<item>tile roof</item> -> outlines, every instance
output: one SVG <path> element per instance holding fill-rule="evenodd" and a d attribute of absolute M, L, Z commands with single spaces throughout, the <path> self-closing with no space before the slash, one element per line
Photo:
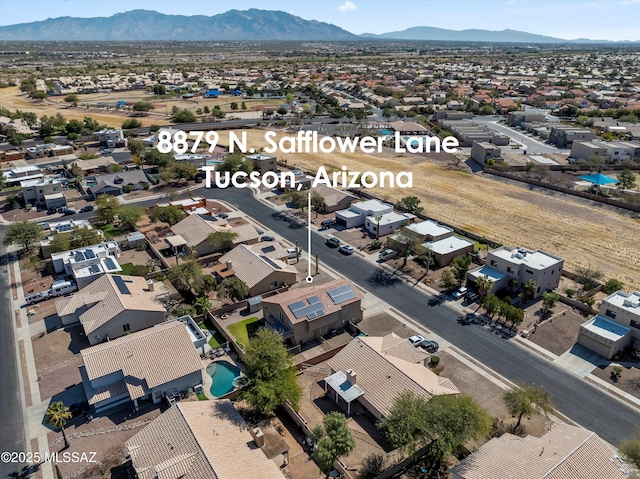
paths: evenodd
<path fill-rule="evenodd" d="M 226 226 L 226 222 L 222 223 L 213 221 L 206 220 L 196 213 L 188 216 L 184 219 L 170 228 L 175 235 L 180 235 L 187 241 L 187 245 L 192 246 L 196 246 L 207 240 L 209 234 L 225 229 L 220 226 Z"/>
<path fill-rule="evenodd" d="M 242 479 L 246 478 L 283 479 L 283 475 L 273 461 L 269 460 L 255 444 L 245 422 L 228 400 L 181 402 L 174 405 L 126 442 L 135 469 L 141 479 Z"/>
<path fill-rule="evenodd" d="M 382 337 L 356 337 L 351 342 L 327 362 L 333 371 L 346 371 L 351 368 L 357 375 L 357 383 L 365 392 L 365 399 L 384 416 L 389 413 L 395 399 L 404 391 L 409 391 L 428 400 L 434 395 L 455 394 L 460 393 L 450 380 L 436 375 L 423 365 L 407 360 L 413 357 L 405 346 L 399 343 L 404 342 L 412 348 L 408 340 L 398 341 L 396 334 L 386 339 Z"/>
<path fill-rule="evenodd" d="M 130 170 L 113 173 L 104 174 L 95 176 L 96 184 L 88 189 L 91 194 L 99 191 L 106 186 L 122 189 L 129 184 L 135 185 L 141 183 L 151 183 L 145 172 L 139 169 L 130 169 Z"/>
<path fill-rule="evenodd" d="M 508 434 L 492 439 L 471 455 L 454 467 L 453 472 L 463 479 L 582 479 L 587 478 L 610 479 L 620 479 L 629 475 L 624 473 L 625 467 L 601 439 L 593 432 L 577 427 L 561 424 L 539 438 L 534 436 L 528 436 L 523 438 Z"/>
<path fill-rule="evenodd" d="M 55 301 L 56 309 L 59 316 L 73 314 L 77 309 L 82 309 L 79 318 L 87 335 L 94 331 L 125 310 L 166 312 L 166 309 L 155 299 L 159 295 L 159 291 L 149 291 L 147 281 L 142 277 L 106 274 L 102 276 L 72 295 Z M 122 278 L 130 294 L 122 293 L 115 282 L 115 278 Z M 84 306 L 89 307 L 84 312 Z"/>
<path fill-rule="evenodd" d="M 84 349 L 81 353 L 88 380 L 92 381 L 113 373 L 121 372 L 128 391 L 132 400 L 148 393 L 151 389 L 202 369 L 201 360 L 182 322 L 172 321 Z M 102 393 L 104 388 L 100 388 L 92 394 Z"/>
<path fill-rule="evenodd" d="M 363 296 L 359 290 L 354 284 L 347 280 L 337 279 L 321 285 L 307 287 L 295 288 L 279 294 L 263 299 L 263 305 L 274 304 L 278 304 L 293 324 L 303 321 L 308 321 L 307 315 L 297 319 L 288 306 L 298 301 L 302 301 L 306 303 L 307 297 L 316 296 L 322 305 L 323 315 L 312 319 L 318 319 L 334 313 L 343 307 L 362 300 Z M 350 286 L 356 295 L 353 299 L 345 301 L 336 305 L 328 294 L 328 291 L 345 285 Z"/>
<path fill-rule="evenodd" d="M 275 271 L 282 271 L 290 273 L 297 276 L 297 270 L 292 266 L 287 264 L 280 260 L 269 258 L 268 262 L 265 256 L 258 254 L 248 247 L 244 245 L 239 245 L 220 258 L 219 262 L 224 265 L 227 260 L 231 260 L 233 269 L 237 278 L 244 282 L 250 289 L 257 285 Z"/>

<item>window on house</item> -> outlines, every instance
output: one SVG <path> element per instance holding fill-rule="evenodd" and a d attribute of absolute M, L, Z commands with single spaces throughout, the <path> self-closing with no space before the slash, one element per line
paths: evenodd
<path fill-rule="evenodd" d="M 533 271 L 532 271 L 528 269 L 524 270 L 526 271 L 526 273 L 533 275 Z"/>
<path fill-rule="evenodd" d="M 605 315 L 613 319 L 617 318 L 616 317 L 616 313 L 615 312 L 608 309 L 607 309 L 605 313 Z"/>
<path fill-rule="evenodd" d="M 552 270 L 551 273 L 553 275 L 555 271 L 556 270 Z"/>
<path fill-rule="evenodd" d="M 493 266 L 496 266 L 497 264 L 498 263 L 494 260 L 491 260 L 490 264 Z"/>
<path fill-rule="evenodd" d="M 633 320 L 630 321 L 630 326 L 636 328 L 636 329 L 640 329 L 640 322 Z"/>
<path fill-rule="evenodd" d="M 126 332 L 130 331 L 130 324 L 128 323 L 126 324 L 124 324 L 123 327 L 124 332 Z"/>
<path fill-rule="evenodd" d="M 509 267 L 507 268 L 507 272 L 513 274 L 514 272 L 513 268 Z"/>

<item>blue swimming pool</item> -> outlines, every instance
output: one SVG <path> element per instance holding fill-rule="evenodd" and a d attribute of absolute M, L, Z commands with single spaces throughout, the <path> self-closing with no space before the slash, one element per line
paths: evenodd
<path fill-rule="evenodd" d="M 215 397 L 220 397 L 230 392 L 234 389 L 233 384 L 233 380 L 240 375 L 240 369 L 227 361 L 217 361 L 208 365 L 205 372 L 212 377 L 212 385 L 210 389 L 211 394 Z"/>

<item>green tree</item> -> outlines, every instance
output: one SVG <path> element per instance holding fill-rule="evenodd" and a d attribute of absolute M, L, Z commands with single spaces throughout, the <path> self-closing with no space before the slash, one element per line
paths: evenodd
<path fill-rule="evenodd" d="M 327 206 L 325 198 L 316 191 L 314 189 L 311 193 L 311 206 L 312 210 L 317 214 L 325 212 Z"/>
<path fill-rule="evenodd" d="M 165 85 L 159 84 L 157 84 L 153 86 L 153 90 L 152 88 L 154 94 L 159 96 L 167 94 L 166 93 L 166 89 Z"/>
<path fill-rule="evenodd" d="M 230 277 L 225 279 L 217 286 L 216 290 L 221 297 L 227 298 L 233 301 L 242 301 L 250 296 L 249 289 L 247 285 L 239 279 L 235 277 Z"/>
<path fill-rule="evenodd" d="M 179 162 L 174 164 L 172 169 L 173 173 L 175 179 L 181 179 L 190 180 L 194 179 L 198 172 L 198 168 L 191 163 L 183 162 Z"/>
<path fill-rule="evenodd" d="M 196 122 L 197 118 L 195 114 L 192 111 L 185 109 L 176 112 L 172 114 L 172 120 L 177 123 L 187 123 Z"/>
<path fill-rule="evenodd" d="M 134 118 L 132 118 L 125 120 L 122 124 L 122 129 L 128 130 L 129 129 L 134 129 L 142 127 L 142 123 L 138 120 Z"/>
<path fill-rule="evenodd" d="M 503 394 L 503 400 L 508 410 L 511 415 L 517 417 L 517 421 L 513 428 L 513 433 L 517 432 L 525 415 L 530 416 L 541 411 L 546 417 L 554 411 L 551 399 L 548 394 L 540 388 L 533 386 L 529 386 L 524 383 L 517 383 L 515 387 Z"/>
<path fill-rule="evenodd" d="M 602 279 L 604 275 L 601 271 L 594 268 L 590 266 L 582 267 L 584 266 L 578 266 L 575 271 L 578 276 L 577 281 L 583 285 L 583 291 L 590 291 L 598 285 L 598 281 Z"/>
<path fill-rule="evenodd" d="M 139 102 L 135 102 L 132 106 L 132 110 L 136 112 L 145 113 L 153 109 L 154 107 L 152 103 L 151 102 L 143 101 L 137 101 Z"/>
<path fill-rule="evenodd" d="M 241 104 L 241 109 L 243 110 L 247 110 L 247 107 L 245 102 L 243 101 Z"/>
<path fill-rule="evenodd" d="M 536 292 L 538 287 L 536 281 L 532 279 L 530 279 L 525 281 L 524 286 L 524 291 L 526 296 L 532 299 Z"/>
<path fill-rule="evenodd" d="M 153 165 L 163 168 L 173 165 L 174 161 L 173 155 L 169 153 L 161 153 L 155 148 L 145 149 L 143 155 L 144 161 L 146 164 Z"/>
<path fill-rule="evenodd" d="M 127 146 L 132 155 L 135 155 L 139 157 L 142 156 L 143 152 L 145 151 L 145 147 L 144 143 L 140 140 L 139 140 L 131 138 L 127 140 Z"/>
<path fill-rule="evenodd" d="M 373 479 L 381 473 L 385 468 L 385 457 L 383 454 L 371 453 L 364 458 L 361 462 L 361 466 L 358 472 L 357 479 Z"/>
<path fill-rule="evenodd" d="M 171 226 L 172 226 L 178 223 L 188 215 L 178 206 L 174 205 L 170 205 L 165 207 L 159 206 L 154 207 L 150 215 L 150 219 L 154 224 L 158 221 L 169 224 Z"/>
<path fill-rule="evenodd" d="M 167 277 L 172 284 L 180 291 L 193 293 L 197 296 L 203 296 L 207 293 L 215 289 L 216 283 L 212 275 L 208 274 L 203 274 L 202 268 L 198 262 L 194 260 L 190 260 L 180 264 L 172 266 L 167 273 Z"/>
<path fill-rule="evenodd" d="M 430 458 L 435 462 L 439 462 L 447 455 L 457 450 L 468 441 L 486 436 L 491 429 L 492 421 L 490 414 L 468 396 L 435 396 L 428 400 L 409 391 L 405 391 L 396 398 L 388 415 L 384 417 L 380 424 L 380 428 L 393 446 L 401 449 L 408 453 L 412 453 L 421 447 L 428 446 Z"/>
<path fill-rule="evenodd" d="M 619 280 L 614 278 L 610 278 L 605 282 L 604 287 L 604 291 L 608 294 L 612 294 L 616 292 L 617 291 L 622 290 L 624 286 L 623 282 Z"/>
<path fill-rule="evenodd" d="M 79 99 L 78 95 L 73 93 L 72 93 L 65 95 L 64 101 L 70 103 L 75 107 L 78 105 Z"/>
<path fill-rule="evenodd" d="M 489 294 L 482 300 L 481 304 L 485 311 L 488 316 L 491 317 L 497 313 L 500 309 L 501 303 L 495 294 Z"/>
<path fill-rule="evenodd" d="M 46 92 L 41 90 L 32 90 L 30 94 L 31 98 L 37 101 L 41 101 L 47 98 L 47 96 L 48 96 Z"/>
<path fill-rule="evenodd" d="M 120 208 L 118 214 L 120 220 L 123 227 L 128 230 L 134 230 L 136 225 L 141 219 L 144 215 L 145 211 L 143 207 L 135 205 L 125 205 Z"/>
<path fill-rule="evenodd" d="M 207 240 L 208 245 L 216 249 L 222 250 L 226 250 L 230 249 L 233 245 L 233 240 L 238 236 L 236 232 L 230 231 L 217 231 L 208 235 Z"/>
<path fill-rule="evenodd" d="M 231 154 L 226 157 L 221 164 L 217 166 L 217 171 L 234 173 L 239 171 L 243 171 L 249 173 L 253 170 L 251 162 L 245 162 L 243 156 L 240 154 Z"/>
<path fill-rule="evenodd" d="M 453 259 L 451 265 L 453 272 L 455 278 L 459 287 L 465 282 L 468 274 L 471 262 L 471 255 L 465 255 L 463 256 L 459 256 Z"/>
<path fill-rule="evenodd" d="M 16 244 L 21 246 L 24 251 L 29 251 L 34 244 L 42 240 L 44 237 L 43 231 L 41 227 L 35 223 L 27 221 L 13 222 L 7 228 L 3 242 L 4 245 L 7 246 Z"/>
<path fill-rule="evenodd" d="M 60 428 L 64 439 L 65 449 L 69 447 L 69 443 L 64 428 L 68 420 L 72 418 L 72 414 L 70 410 L 61 400 L 50 404 L 45 413 L 47 423 L 55 427 Z"/>
<path fill-rule="evenodd" d="M 440 285 L 444 290 L 448 291 L 452 291 L 457 288 L 458 284 L 452 269 L 446 269 L 441 276 Z"/>
<path fill-rule="evenodd" d="M 404 209 L 408 212 L 412 214 L 417 215 L 423 212 L 424 208 L 420 206 L 421 200 L 415 196 L 408 196 L 403 198 L 396 203 L 396 207 Z"/>
<path fill-rule="evenodd" d="M 334 411 L 323 417 L 323 424 L 313 430 L 314 441 L 317 446 L 312 454 L 312 457 L 322 471 L 328 473 L 332 468 L 333 462 L 341 456 L 349 454 L 356 446 L 355 440 L 347 424 L 347 420 L 343 414 Z"/>
<path fill-rule="evenodd" d="M 207 296 L 202 296 L 198 298 L 197 298 L 194 304 L 195 309 L 198 315 L 199 314 L 203 314 L 207 311 L 211 309 L 212 305 L 212 304 L 210 300 Z"/>
<path fill-rule="evenodd" d="M 103 221 L 107 223 L 112 222 L 117 214 L 118 215 L 120 208 L 120 203 L 117 197 L 110 195 L 99 195 L 95 202 L 96 206 L 96 213 L 99 218 Z"/>
<path fill-rule="evenodd" d="M 482 302 L 482 301 L 492 288 L 494 283 L 487 274 L 483 274 L 485 275 L 479 277 L 476 281 L 476 287 L 480 296 L 480 304 L 478 310 Z"/>
<path fill-rule="evenodd" d="M 625 169 L 620 172 L 617 176 L 619 183 L 619 188 L 626 189 L 630 190 L 635 188 L 637 184 L 636 179 L 636 175 L 629 169 Z"/>
<path fill-rule="evenodd" d="M 623 457 L 628 463 L 632 464 L 635 468 L 640 469 L 640 429 L 637 429 L 634 438 L 630 439 L 626 439 L 621 442 L 618 448 Z"/>
<path fill-rule="evenodd" d="M 67 133 L 69 134 L 74 133 L 78 134 L 83 132 L 84 128 L 84 123 L 78 120 L 72 120 L 67 123 L 67 124 L 65 128 Z"/>
<path fill-rule="evenodd" d="M 552 292 L 548 292 L 546 291 L 542 293 L 543 311 L 543 317 L 547 317 L 556 305 L 560 298 L 559 294 Z"/>
<path fill-rule="evenodd" d="M 120 172 L 124 169 L 123 168 L 120 164 L 117 163 L 113 163 L 109 165 L 107 169 L 109 173 L 113 173 Z"/>
<path fill-rule="evenodd" d="M 83 122 L 86 130 L 90 131 L 88 132 L 93 132 L 99 130 L 101 125 L 95 120 L 93 118 L 89 117 L 84 117 Z"/>
<path fill-rule="evenodd" d="M 245 357 L 246 375 L 250 381 L 248 386 L 242 390 L 241 395 L 253 409 L 265 414 L 269 414 L 277 407 L 289 402 L 294 409 L 298 409 L 303 390 L 297 382 L 297 377 L 292 358 L 283 343 L 280 335 L 268 329 L 264 328 L 251 338 L 247 347 Z"/>
<path fill-rule="evenodd" d="M 295 190 L 292 190 L 282 195 L 282 198 L 285 198 L 289 204 L 293 205 L 294 207 L 299 208 L 303 211 L 306 206 L 307 208 L 308 200 L 307 194 L 299 192 Z"/>
<path fill-rule="evenodd" d="M 238 110 L 238 103 L 236 102 L 232 102 L 230 105 L 231 110 Z"/>

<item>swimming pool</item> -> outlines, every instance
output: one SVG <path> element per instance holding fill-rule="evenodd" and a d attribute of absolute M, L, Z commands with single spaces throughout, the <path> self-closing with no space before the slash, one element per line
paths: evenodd
<path fill-rule="evenodd" d="M 211 394 L 215 397 L 220 397 L 230 392 L 234 389 L 233 382 L 234 378 L 240 376 L 240 369 L 227 361 L 217 361 L 209 364 L 206 369 L 206 373 L 212 377 L 212 385 L 210 389 Z"/>

